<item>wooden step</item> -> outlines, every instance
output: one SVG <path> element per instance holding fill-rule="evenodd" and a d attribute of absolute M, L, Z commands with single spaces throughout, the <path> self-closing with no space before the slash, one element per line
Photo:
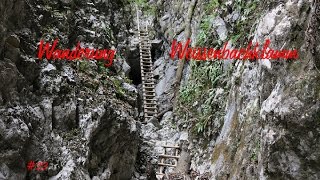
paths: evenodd
<path fill-rule="evenodd" d="M 151 45 L 140 45 L 140 47 L 151 47 Z"/>
<path fill-rule="evenodd" d="M 180 157 L 181 156 L 176 156 L 170 155 L 162 154 L 160 155 L 159 156 L 159 157 L 172 158 L 179 159 Z"/>
<path fill-rule="evenodd" d="M 162 147 L 167 148 L 176 148 L 180 149 L 180 147 L 179 146 L 169 145 L 162 145 Z"/>
<path fill-rule="evenodd" d="M 150 91 L 145 90 L 144 92 L 143 90 L 144 94 L 146 93 L 150 93 L 155 94 L 155 93 L 154 89 L 153 91 L 148 90 Z"/>
<path fill-rule="evenodd" d="M 146 90 L 143 92 L 148 93 L 155 93 L 155 90 L 149 91 L 151 90 Z"/>
<path fill-rule="evenodd" d="M 154 67 L 152 65 L 146 64 L 142 64 L 142 66 L 150 67 Z"/>
<path fill-rule="evenodd" d="M 151 94 L 147 95 L 149 94 L 144 94 L 144 96 L 149 97 L 155 97 L 155 94 L 149 95 Z"/>
<path fill-rule="evenodd" d="M 158 163 L 159 166 L 163 166 L 176 167 L 176 165 L 168 164 L 162 163 Z"/>
<path fill-rule="evenodd" d="M 145 109 L 157 109 L 157 107 L 152 107 L 144 106 Z"/>
<path fill-rule="evenodd" d="M 142 64 L 153 65 L 152 60 L 151 62 L 151 58 L 141 58 L 141 61 L 140 61 Z"/>
<path fill-rule="evenodd" d="M 145 113 L 151 115 L 149 114 L 153 115 L 158 113 L 157 112 L 147 111 L 145 111 Z"/>
<path fill-rule="evenodd" d="M 158 101 L 155 99 L 147 99 L 144 101 Z"/>
<path fill-rule="evenodd" d="M 155 105 L 156 107 L 156 103 L 143 103 L 146 105 Z"/>

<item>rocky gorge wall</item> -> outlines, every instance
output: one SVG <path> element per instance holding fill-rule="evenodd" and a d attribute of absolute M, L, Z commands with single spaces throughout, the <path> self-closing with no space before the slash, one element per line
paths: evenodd
<path fill-rule="evenodd" d="M 173 39 L 186 42 L 186 21 L 191 17 L 191 46 L 221 48 L 224 42 L 229 41 L 229 47 L 246 47 L 249 41 L 262 43 L 269 38 L 273 49 L 299 49 L 299 60 L 277 61 L 262 60 L 250 61 L 229 60 L 214 62 L 203 62 L 187 61 L 184 67 L 182 82 L 174 110 L 169 110 L 158 120 L 142 123 L 141 92 L 139 73 L 138 41 L 134 31 L 136 27 L 135 10 L 127 1 L 83 0 L 56 0 L 52 1 L 38 0 L 1 0 L 0 8 L 0 179 L 154 179 L 160 154 L 164 152 L 162 144 L 181 144 L 182 150 L 177 169 L 166 168 L 167 177 L 200 179 L 319 179 L 320 96 L 319 79 L 320 60 L 319 29 L 319 2 L 315 0 L 257 1 L 232 0 L 148 1 L 132 1 L 143 7 L 140 13 L 142 20 L 149 20 L 157 95 L 159 111 L 168 109 L 174 102 L 174 92 L 178 59 L 172 60 L 169 56 Z M 113 66 L 106 69 L 101 63 L 93 61 L 49 61 L 36 59 L 39 39 L 51 41 L 58 37 L 63 48 L 73 48 L 79 40 L 84 46 L 104 49 L 109 48 L 117 50 Z M 28 171 L 26 165 L 30 161 L 49 161 L 49 168 L 46 172 Z M 192 9 L 191 15 L 187 16 L 188 9 Z"/>
<path fill-rule="evenodd" d="M 137 125 L 138 114 L 136 101 L 137 91 L 135 87 L 129 84 L 130 80 L 121 73 L 124 60 L 120 58 L 123 48 L 119 42 L 125 47 L 130 25 L 130 12 L 126 7 L 127 2 L 91 1 L 61 1 L 21 0 L 15 1 L 5 0 L 0 2 L 0 137 L 0 179 L 130 179 L 134 169 L 139 141 L 138 124 Z M 73 61 L 75 62 L 37 60 L 38 43 L 41 39 L 47 41 L 52 41 L 57 38 L 59 39 L 59 47 L 73 48 L 79 40 L 83 46 L 98 48 L 118 48 L 119 52 L 117 60 L 112 68 L 107 69 L 101 64 L 90 61 Z M 27 171 L 27 163 L 31 161 L 37 162 L 44 161 L 49 163 L 48 171 L 39 172 L 35 169 Z"/>
<path fill-rule="evenodd" d="M 166 142 L 173 143 L 183 143 L 188 145 L 187 151 L 191 159 L 180 164 L 189 164 L 191 176 L 211 179 L 319 179 L 319 155 L 317 151 L 319 140 L 319 68 L 319 12 L 319 1 L 287 0 L 289 1 L 197 1 L 192 17 L 192 32 L 191 39 L 193 46 L 212 47 L 221 47 L 223 42 L 230 40 L 231 47 L 246 47 L 250 39 L 261 44 L 267 39 L 271 40 L 271 48 L 276 49 L 299 49 L 299 60 L 280 61 L 261 60 L 251 61 L 240 61 L 226 60 L 222 62 L 187 62 L 185 67 L 184 82 L 180 90 L 179 100 L 180 104 L 173 116 L 170 111 L 161 121 L 162 129 L 155 131 L 159 138 L 155 143 L 157 153 L 162 152 L 161 145 Z M 156 72 L 161 68 L 163 73 L 157 86 L 159 97 L 167 100 L 172 98 L 165 93 L 172 91 L 171 87 L 174 83 L 176 63 L 169 58 L 172 40 L 187 42 L 184 33 L 185 11 L 192 2 L 175 1 L 162 3 L 161 10 L 162 14 L 158 16 L 158 23 L 168 42 L 164 58 L 159 58 L 155 63 Z M 180 173 L 186 175 L 186 171 Z"/>

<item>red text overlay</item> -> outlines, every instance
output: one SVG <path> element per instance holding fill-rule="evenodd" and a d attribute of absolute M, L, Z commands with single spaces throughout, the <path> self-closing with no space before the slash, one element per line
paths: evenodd
<path fill-rule="evenodd" d="M 298 50 L 276 50 L 269 48 L 270 42 L 269 38 L 265 42 L 261 50 L 258 43 L 254 45 L 250 41 L 247 48 L 233 49 L 227 49 L 228 42 L 224 43 L 223 49 L 216 49 L 210 48 L 208 49 L 204 47 L 197 47 L 189 48 L 190 40 L 189 38 L 182 49 L 182 42 L 177 43 L 174 39 L 173 42 L 170 54 L 171 59 L 174 59 L 177 53 L 180 60 L 184 58 L 188 60 L 192 59 L 197 60 L 212 60 L 216 59 L 225 60 L 231 59 L 246 60 L 269 59 L 277 60 L 282 59 L 298 59 Z"/>
<path fill-rule="evenodd" d="M 46 59 L 50 60 L 51 59 L 61 60 L 63 59 L 72 60 L 85 58 L 86 59 L 90 59 L 103 60 L 108 62 L 104 64 L 107 67 L 111 66 L 116 52 L 115 50 L 107 49 L 98 49 L 82 48 L 80 47 L 80 43 L 79 41 L 76 47 L 76 48 L 72 50 L 68 49 L 56 49 L 57 43 L 58 43 L 58 39 L 57 39 L 52 43 L 54 44 L 46 43 L 44 46 L 44 41 L 42 40 L 40 41 L 38 55 L 38 59 L 42 59 L 44 55 L 44 53 L 46 53 L 45 55 Z"/>

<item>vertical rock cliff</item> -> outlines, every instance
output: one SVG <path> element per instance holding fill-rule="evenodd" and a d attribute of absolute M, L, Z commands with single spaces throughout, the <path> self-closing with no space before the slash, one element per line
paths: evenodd
<path fill-rule="evenodd" d="M 158 170 L 159 154 L 164 153 L 163 144 L 180 144 L 181 150 L 177 168 L 165 168 L 165 179 L 320 179 L 320 173 L 320 58 L 320 0 L 247 0 L 176 0 L 172 1 L 122 0 L 117 1 L 97 0 L 1 0 L 0 5 L 0 179 L 10 180 L 21 179 L 95 179 L 133 180 L 154 179 Z M 249 61 L 230 59 L 218 61 L 204 61 L 188 60 L 183 64 L 182 79 L 179 87 L 176 79 L 180 58 L 170 59 L 173 39 L 184 44 L 190 36 L 190 47 L 223 48 L 224 43 L 228 41 L 228 48 L 246 48 L 250 41 L 263 45 L 266 39 L 270 39 L 272 49 L 296 49 L 300 56 L 296 59 L 280 60 L 258 59 Z M 138 40 L 136 33 L 137 24 L 136 13 L 140 15 L 140 22 L 149 26 L 158 111 L 164 113 L 148 122 L 143 122 L 141 82 Z M 82 47 L 101 49 L 112 49 L 116 51 L 112 66 L 107 69 L 101 61 L 83 59 L 75 61 L 38 59 L 37 55 L 40 40 L 52 43 L 55 39 L 59 39 L 58 47 L 62 49 L 74 49 L 79 41 Z M 42 172 L 26 168 L 30 161 L 38 162 L 45 161 L 49 163 L 48 169 Z"/>

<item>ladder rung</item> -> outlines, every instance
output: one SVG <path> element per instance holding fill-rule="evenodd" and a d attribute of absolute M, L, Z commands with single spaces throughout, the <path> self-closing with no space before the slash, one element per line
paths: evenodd
<path fill-rule="evenodd" d="M 144 109 L 157 109 L 157 107 L 152 107 L 144 106 Z"/>
<path fill-rule="evenodd" d="M 159 163 L 158 164 L 159 166 L 163 166 L 176 167 L 176 165 L 169 164 Z"/>
<path fill-rule="evenodd" d="M 174 158 L 179 159 L 180 157 L 181 156 L 176 156 L 170 155 L 163 154 L 159 155 L 159 157 L 172 158 Z"/>
<path fill-rule="evenodd" d="M 154 88 L 154 84 L 147 84 L 143 83 L 145 89 L 146 87 L 150 88 Z M 146 86 L 147 85 L 149 86 Z"/>
<path fill-rule="evenodd" d="M 144 101 L 156 101 L 156 99 L 147 99 Z"/>
<path fill-rule="evenodd" d="M 150 91 L 151 90 L 146 90 L 143 92 L 148 93 L 155 93 L 155 91 L 154 90 Z"/>
<path fill-rule="evenodd" d="M 150 68 L 142 68 L 142 73 L 151 73 L 152 71 L 152 69 Z"/>
<path fill-rule="evenodd" d="M 155 95 L 156 94 L 149 95 L 151 94 L 144 94 L 144 96 L 149 97 L 154 97 Z"/>
<path fill-rule="evenodd" d="M 156 105 L 156 103 L 143 103 L 146 105 Z"/>
<path fill-rule="evenodd" d="M 146 74 L 145 75 L 149 73 L 152 73 L 152 69 L 148 69 L 144 68 L 141 70 L 142 74 Z"/>
<path fill-rule="evenodd" d="M 154 67 L 151 65 L 143 64 L 142 66 L 150 67 Z"/>
<path fill-rule="evenodd" d="M 156 82 L 156 80 L 152 77 L 154 76 L 151 76 L 147 73 L 142 75 L 142 79 L 147 82 Z"/>
<path fill-rule="evenodd" d="M 151 114 L 152 115 L 157 114 L 157 112 L 147 111 L 144 112 L 147 114 Z"/>
<path fill-rule="evenodd" d="M 142 60 L 151 61 L 152 57 L 148 56 L 140 56 L 140 57 Z"/>
<path fill-rule="evenodd" d="M 180 150 L 180 147 L 179 146 L 167 145 L 162 145 L 162 147 L 167 148 L 179 148 Z"/>
<path fill-rule="evenodd" d="M 155 91 L 144 91 L 144 94 L 149 93 L 155 94 Z"/>
<path fill-rule="evenodd" d="M 145 63 L 152 64 L 152 62 L 146 61 L 142 61 L 140 62 Z"/>

